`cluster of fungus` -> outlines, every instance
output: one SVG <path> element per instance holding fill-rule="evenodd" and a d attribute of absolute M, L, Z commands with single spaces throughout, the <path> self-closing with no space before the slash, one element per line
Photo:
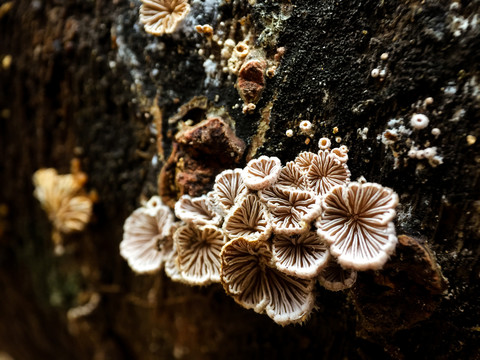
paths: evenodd
<path fill-rule="evenodd" d="M 167 274 L 175 274 L 175 280 L 194 285 L 203 285 L 220 282 L 227 293 L 241 306 L 267 315 L 279 324 L 301 323 L 307 319 L 315 304 L 315 281 L 332 292 L 353 286 L 358 270 L 381 269 L 398 244 L 393 222 L 398 196 L 390 189 L 374 183 L 350 181 L 350 172 L 347 166 L 348 150 L 346 146 L 330 149 L 331 141 L 323 137 L 319 143 L 319 153 L 302 152 L 293 160 L 283 166 L 278 158 L 264 156 L 251 160 L 244 169 L 226 170 L 217 175 L 212 191 L 199 197 L 182 196 L 175 206 L 175 215 L 180 221 L 175 224 L 172 212 L 156 197 L 129 217 L 125 223 L 124 238 L 120 245 L 121 252 L 135 271 L 142 272 L 160 269 L 164 263 Z"/>

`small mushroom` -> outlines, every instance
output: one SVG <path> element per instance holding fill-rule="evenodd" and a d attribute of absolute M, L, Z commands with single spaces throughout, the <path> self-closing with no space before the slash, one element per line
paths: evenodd
<path fill-rule="evenodd" d="M 327 265 L 330 255 L 327 246 L 315 232 L 308 232 L 303 234 L 291 236 L 277 235 L 273 237 L 272 243 L 273 259 L 278 270 L 290 275 L 308 279 L 314 277 Z"/>
<path fill-rule="evenodd" d="M 166 206 L 160 203 L 160 205 L 156 206 L 157 212 L 153 213 L 151 208 L 147 209 L 143 207 L 137 209 L 125 220 L 123 239 L 120 245 L 120 253 L 134 271 L 138 273 L 150 273 L 159 270 L 165 261 L 165 253 L 163 247 L 174 223 L 173 215 L 170 209 Z"/>
<path fill-rule="evenodd" d="M 140 8 L 140 22 L 144 24 L 145 31 L 149 33 L 157 36 L 165 34 L 173 33 L 179 24 L 186 16 L 190 9 L 190 6 L 187 0 L 142 0 L 142 4 Z"/>
<path fill-rule="evenodd" d="M 330 245 L 330 252 L 336 257 L 338 262 L 344 267 L 358 270 L 381 269 L 395 248 L 397 241 L 394 225 L 392 221 L 396 214 L 395 208 L 398 203 L 398 196 L 390 189 L 374 183 L 363 183 L 353 182 L 346 186 L 336 186 L 326 195 L 323 201 L 323 213 L 316 223 L 319 235 Z"/>
<path fill-rule="evenodd" d="M 237 303 L 248 309 L 252 309 L 260 314 L 264 312 L 278 324 L 283 325 L 294 323 L 300 323 L 306 320 L 314 305 L 313 280 L 301 279 L 287 275 L 274 268 L 272 264 L 272 255 L 267 242 L 251 242 L 241 237 L 228 243 L 223 247 L 221 255 L 222 261 L 221 281 L 227 293 L 233 297 Z"/>
<path fill-rule="evenodd" d="M 355 282 L 357 278 L 357 272 L 352 269 L 344 269 L 338 264 L 336 260 L 332 259 L 328 263 L 326 267 L 322 269 L 318 277 L 319 283 L 328 290 L 333 291 L 340 291 L 352 287 Z"/>
<path fill-rule="evenodd" d="M 225 219 L 223 227 L 226 235 L 231 239 L 242 237 L 251 241 L 264 240 L 270 236 L 272 229 L 268 212 L 265 206 L 258 198 L 255 194 L 247 194 L 239 204 L 233 207 Z"/>
<path fill-rule="evenodd" d="M 269 187 L 275 183 L 280 173 L 281 169 L 281 161 L 277 157 L 273 157 L 261 156 L 261 157 L 251 160 L 243 170 L 242 173 L 242 177 L 245 184 L 249 189 L 254 190 L 260 190 Z"/>
<path fill-rule="evenodd" d="M 294 161 L 301 171 L 305 173 L 308 172 L 313 160 L 317 155 L 317 154 L 310 152 L 302 152 L 297 155 L 297 156 Z"/>
<path fill-rule="evenodd" d="M 322 196 L 326 194 L 333 186 L 345 184 L 350 181 L 350 172 L 346 164 L 342 163 L 326 150 L 320 150 L 318 156 L 314 157 L 306 176 L 309 189 L 317 194 Z"/>
<path fill-rule="evenodd" d="M 258 193 L 260 197 L 268 207 L 271 217 L 274 233 L 279 234 L 292 235 L 302 233 L 308 230 L 310 226 L 309 223 L 314 219 L 320 215 L 321 207 L 319 200 L 314 193 L 307 191 L 299 191 L 286 189 L 281 187 L 275 186 L 262 190 Z"/>
<path fill-rule="evenodd" d="M 213 282 L 220 282 L 220 254 L 222 247 L 225 243 L 224 234 L 219 228 L 213 226 L 191 227 L 189 225 L 178 228 L 174 235 L 174 242 L 178 253 L 177 262 L 184 282 L 193 285 L 206 285 Z"/>
<path fill-rule="evenodd" d="M 203 196 L 193 198 L 188 195 L 182 195 L 175 205 L 175 215 L 182 220 L 193 226 L 200 226 L 209 224 L 214 225 L 218 225 L 221 223 L 222 217 L 214 211 L 209 199 L 206 195 L 201 195 Z"/>
<path fill-rule="evenodd" d="M 280 187 L 285 187 L 289 188 L 293 190 L 307 190 L 306 181 L 304 176 L 299 166 L 293 161 L 286 164 L 281 170 L 275 186 Z"/>
<path fill-rule="evenodd" d="M 217 201 L 219 205 L 223 210 L 226 213 L 237 203 L 239 199 L 243 197 L 248 191 L 244 183 L 241 174 L 243 169 L 235 169 L 233 170 L 226 170 L 221 173 L 216 177 L 214 187 L 214 194 Z"/>

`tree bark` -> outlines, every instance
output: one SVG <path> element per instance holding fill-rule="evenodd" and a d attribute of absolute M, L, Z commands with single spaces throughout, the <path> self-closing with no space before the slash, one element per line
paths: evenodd
<path fill-rule="evenodd" d="M 0 3 L 0 282 L 3 293 L 0 308 L 0 355 L 21 359 L 217 359 L 230 358 L 372 359 L 385 358 L 479 359 L 480 193 L 479 183 L 480 53 L 480 1 L 344 1 L 192 0 L 190 14 L 174 34 L 157 37 L 146 33 L 138 19 L 139 1 L 14 0 Z M 124 220 L 144 199 L 159 192 L 170 206 L 181 193 L 199 194 L 208 191 L 216 174 L 226 167 L 243 167 L 249 159 L 262 155 L 277 156 L 285 163 L 302 151 L 316 151 L 321 136 L 348 146 L 352 180 L 361 176 L 395 190 L 400 198 L 395 225 L 401 241 L 384 270 L 359 273 L 355 287 L 340 294 L 316 288 L 317 307 L 305 325 L 280 327 L 267 317 L 244 309 L 227 296 L 220 285 L 198 288 L 174 283 L 163 274 L 135 276 L 118 252 Z M 65 255 L 55 256 L 51 239 L 52 226 L 33 194 L 32 174 L 39 168 L 51 167 L 68 174 L 71 158 L 79 159 L 88 178 L 87 188 L 99 194 L 92 221 L 84 232 L 65 237 Z M 195 124 L 213 115 L 222 118 L 247 145 L 243 155 L 228 162 L 222 150 L 194 153 L 175 136 L 187 120 Z M 238 42 L 249 38 L 249 61 L 256 60 L 261 76 L 223 72 L 221 49 L 228 37 Z M 429 123 L 425 129 L 413 129 L 409 121 L 416 112 L 427 115 Z M 196 159 L 182 169 L 189 176 L 180 182 L 175 176 L 180 158 Z M 211 24 L 215 36 L 197 34 L 194 25 Z M 437 158 L 429 160 L 414 152 L 436 146 Z M 298 126 L 303 119 L 313 123 L 312 136 L 302 134 Z M 84 316 L 67 316 L 69 310 L 91 307 Z M 255 110 L 241 111 L 246 104 L 255 103 Z M 182 156 L 171 154 L 179 146 Z"/>

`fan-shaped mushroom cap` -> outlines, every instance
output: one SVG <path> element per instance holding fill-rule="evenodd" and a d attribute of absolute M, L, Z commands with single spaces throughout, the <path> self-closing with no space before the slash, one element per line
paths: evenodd
<path fill-rule="evenodd" d="M 164 268 L 166 274 L 172 281 L 179 282 L 186 282 L 184 280 L 177 261 L 178 254 L 173 238 L 168 239 L 164 246 L 165 257 L 165 261 Z"/>
<path fill-rule="evenodd" d="M 309 280 L 296 278 L 282 273 L 271 266 L 271 252 L 267 242 L 251 242 L 242 238 L 230 241 L 223 247 L 221 256 L 222 260 L 222 267 L 221 280 L 227 293 L 231 295 L 237 303 L 248 309 L 252 309 L 259 313 L 264 312 L 277 323 L 283 325 L 304 321 L 314 306 L 313 281 Z"/>
<path fill-rule="evenodd" d="M 290 188 L 293 190 L 307 190 L 306 180 L 299 166 L 293 161 L 289 162 L 282 168 L 278 178 L 274 186 L 281 187 L 285 187 Z"/>
<path fill-rule="evenodd" d="M 345 148 L 347 148 L 343 146 L 339 148 L 335 148 L 331 150 L 331 154 L 342 163 L 346 163 L 348 160 L 348 151 L 345 151 Z"/>
<path fill-rule="evenodd" d="M 315 232 L 308 232 L 303 234 L 291 236 L 277 235 L 274 236 L 272 242 L 273 259 L 277 269 L 287 274 L 303 278 L 313 278 L 326 266 L 330 256 L 327 246 Z"/>
<path fill-rule="evenodd" d="M 333 291 L 338 291 L 346 289 L 351 287 L 355 282 L 357 278 L 357 272 L 352 269 L 344 269 L 338 264 L 336 260 L 332 259 L 328 263 L 326 267 L 321 271 L 318 277 L 319 283 L 328 290 Z"/>
<path fill-rule="evenodd" d="M 320 150 L 318 155 L 312 159 L 312 164 L 308 171 L 306 176 L 309 189 L 319 195 L 324 196 L 333 186 L 347 184 L 350 180 L 350 172 L 346 164 L 342 163 L 327 151 L 325 150 Z"/>
<path fill-rule="evenodd" d="M 91 199 L 84 195 L 83 186 L 86 175 L 81 177 L 72 174 L 58 175 L 57 171 L 51 167 L 47 169 L 40 169 L 35 172 L 33 176 L 33 182 L 35 186 L 34 195 L 39 201 L 42 207 L 47 213 L 50 220 L 56 229 L 65 234 L 76 231 L 82 231 L 90 220 L 92 213 L 93 204 Z"/>
<path fill-rule="evenodd" d="M 142 0 L 142 4 L 140 8 L 140 22 L 144 24 L 145 30 L 147 32 L 154 35 L 161 35 L 171 33 L 176 29 L 181 20 L 183 20 L 189 11 L 190 6 L 186 0 Z"/>
<path fill-rule="evenodd" d="M 332 189 L 323 200 L 323 213 L 316 223 L 319 235 L 330 244 L 330 252 L 337 257 L 338 262 L 344 267 L 358 270 L 377 269 L 382 267 L 396 246 L 397 239 L 392 221 L 396 214 L 395 208 L 398 203 L 398 196 L 390 189 L 374 183 L 361 183 L 353 182 L 346 186 L 337 186 Z"/>
<path fill-rule="evenodd" d="M 173 215 L 169 208 L 164 205 L 157 206 L 157 213 L 153 215 L 152 210 L 148 211 L 143 207 L 135 210 L 125 221 L 123 239 L 120 245 L 120 253 L 129 264 L 132 269 L 138 273 L 146 273 L 155 271 L 161 268 L 164 259 L 163 245 L 167 237 L 174 222 Z"/>
<path fill-rule="evenodd" d="M 281 161 L 276 157 L 259 156 L 259 158 L 251 160 L 243 170 L 242 173 L 242 177 L 245 184 L 249 189 L 254 190 L 260 190 L 270 186 L 274 184 L 278 177 L 281 169 Z"/>
<path fill-rule="evenodd" d="M 184 195 L 175 203 L 175 215 L 185 222 L 194 226 L 200 226 L 209 224 L 214 225 L 218 225 L 221 223 L 222 217 L 214 211 L 208 197 L 205 195 L 193 198 L 188 195 Z"/>
<path fill-rule="evenodd" d="M 259 196 L 266 204 L 270 212 L 273 229 L 275 233 L 289 235 L 305 232 L 309 229 L 309 222 L 318 217 L 321 211 L 321 207 L 319 199 L 312 192 L 291 190 L 290 189 L 275 186 L 265 189 L 259 192 Z"/>
<path fill-rule="evenodd" d="M 216 227 L 207 225 L 199 228 L 195 227 L 191 227 L 187 225 L 179 228 L 174 235 L 174 241 L 178 253 L 177 262 L 184 281 L 192 285 L 205 285 L 214 282 L 220 282 L 220 254 L 222 247 L 225 243 L 224 235 L 222 231 Z"/>
<path fill-rule="evenodd" d="M 255 194 L 247 194 L 239 204 L 233 207 L 225 219 L 223 227 L 226 235 L 231 239 L 242 237 L 251 241 L 254 241 L 268 239 L 271 233 L 272 229 L 268 212 L 265 206 Z"/>
<path fill-rule="evenodd" d="M 308 172 L 314 158 L 317 157 L 317 154 L 310 152 L 302 152 L 297 155 L 297 156 L 294 161 L 296 165 L 300 168 L 301 171 L 305 173 Z"/>
<path fill-rule="evenodd" d="M 219 205 L 225 213 L 228 213 L 231 208 L 237 203 L 239 199 L 246 195 L 248 191 L 243 181 L 242 176 L 242 169 L 236 169 L 232 170 L 226 170 L 221 173 L 216 177 L 214 187 L 214 194 L 217 201 Z"/>

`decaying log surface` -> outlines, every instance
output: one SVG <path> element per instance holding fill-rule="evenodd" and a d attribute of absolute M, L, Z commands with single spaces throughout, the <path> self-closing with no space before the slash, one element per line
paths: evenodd
<path fill-rule="evenodd" d="M 479 186 L 480 142 L 480 1 L 346 1 L 192 0 L 191 14 L 175 34 L 156 37 L 145 33 L 138 19 L 139 1 L 16 0 L 0 2 L 0 181 L 0 352 L 16 359 L 190 359 L 299 358 L 306 359 L 381 358 L 478 359 L 480 351 L 480 190 Z M 324 135 L 349 147 L 349 165 L 353 179 L 361 176 L 394 189 L 400 196 L 396 226 L 401 239 L 396 252 L 383 271 L 360 273 L 354 289 L 338 294 L 317 288 L 317 308 L 305 325 L 280 327 L 265 316 L 241 308 L 218 286 L 195 288 L 171 282 L 164 274 L 135 276 L 118 254 L 124 220 L 139 204 L 139 200 L 158 193 L 157 178 L 163 165 L 167 165 L 160 193 L 172 202 L 181 192 L 201 192 L 210 186 L 215 173 L 228 166 L 244 166 L 248 159 L 262 154 L 279 156 L 283 162 L 292 160 L 300 150 L 316 150 L 318 139 Z M 79 158 L 89 179 L 87 187 L 99 193 L 93 219 L 86 231 L 65 238 L 65 255 L 55 256 L 51 239 L 51 224 L 33 196 L 32 173 L 45 166 L 67 174 L 71 158 Z M 225 153 L 192 152 L 191 147 L 180 145 L 181 157 L 170 156 L 180 140 L 174 136 L 187 119 L 195 124 L 212 115 L 222 117 L 247 145 L 243 158 L 210 166 L 212 156 L 224 160 Z M 221 70 L 221 43 L 229 37 L 238 42 L 249 37 L 253 68 L 237 77 Z M 178 168 L 178 159 L 193 159 L 203 175 L 194 187 L 187 176 L 182 184 L 175 184 L 175 171 L 192 175 L 192 168 Z M 430 121 L 426 129 L 413 130 L 409 120 L 414 113 L 425 113 Z M 414 150 L 436 147 L 438 158 L 431 161 L 415 158 Z M 313 138 L 300 134 L 298 123 L 306 119 L 314 125 Z M 194 25 L 212 24 L 215 38 L 196 33 Z M 266 64 L 276 64 L 275 75 L 258 79 Z M 257 103 L 254 110 L 243 114 L 241 97 Z"/>

